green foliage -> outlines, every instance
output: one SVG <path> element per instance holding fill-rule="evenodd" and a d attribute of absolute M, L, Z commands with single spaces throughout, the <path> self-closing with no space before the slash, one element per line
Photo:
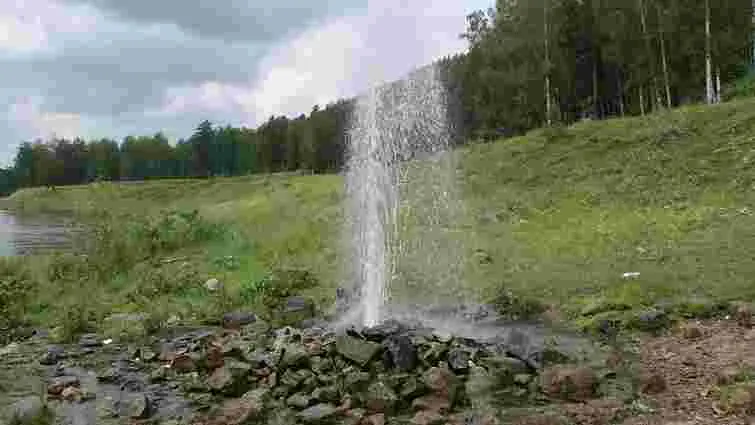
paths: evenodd
<path fill-rule="evenodd" d="M 746 76 L 738 79 L 728 86 L 726 88 L 723 95 L 724 99 L 731 100 L 755 97 L 755 75 L 750 74 Z"/>
<path fill-rule="evenodd" d="M 16 259 L 10 258 L 0 258 L 0 337 L 7 330 L 21 323 L 23 319 L 27 305 L 33 289 L 33 283 L 30 279 L 29 274 L 22 262 Z"/>
<path fill-rule="evenodd" d="M 508 290 L 504 289 L 494 298 L 493 303 L 501 315 L 501 316 L 511 320 L 520 320 L 533 319 L 545 311 L 545 306 L 537 300 L 530 298 L 517 295 Z"/>

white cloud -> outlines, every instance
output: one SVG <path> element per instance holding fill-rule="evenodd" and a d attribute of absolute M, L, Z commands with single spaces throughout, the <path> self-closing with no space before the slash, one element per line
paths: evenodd
<path fill-rule="evenodd" d="M 51 137 L 74 138 L 82 134 L 82 120 L 80 114 L 72 113 L 46 112 L 40 109 L 41 99 L 32 97 L 25 97 L 12 104 L 9 111 L 9 118 L 18 124 L 22 133 L 29 139 L 35 139 L 39 138 L 44 139 Z"/>
<path fill-rule="evenodd" d="M 50 0 L 6 0 L 0 12 L 0 52 L 21 53 L 27 53 L 47 49 L 53 40 L 62 35 L 73 34 L 85 34 L 91 32 L 98 20 L 87 8 L 82 7 L 68 8 Z"/>
<path fill-rule="evenodd" d="M 170 90 L 163 108 L 164 113 L 192 110 L 215 109 L 232 106 L 243 110 L 247 117 L 247 122 L 258 124 L 272 115 L 285 115 L 292 116 L 307 112 L 315 105 L 322 105 L 340 98 L 355 96 L 371 85 L 400 78 L 415 67 L 429 63 L 438 58 L 461 51 L 466 45 L 458 36 L 464 30 L 465 16 L 470 10 L 461 3 L 444 0 L 371 0 L 365 13 L 336 18 L 321 26 L 308 29 L 294 37 L 278 44 L 260 63 L 255 80 L 246 85 L 229 85 L 218 82 L 208 82 L 192 89 Z"/>

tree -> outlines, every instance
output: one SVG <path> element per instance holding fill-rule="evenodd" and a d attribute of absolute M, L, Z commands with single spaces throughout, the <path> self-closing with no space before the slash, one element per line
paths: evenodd
<path fill-rule="evenodd" d="M 193 155 L 194 175 L 200 177 L 206 177 L 211 174 L 210 163 L 210 148 L 215 137 L 215 131 L 211 122 L 206 119 L 199 124 L 190 140 L 193 148 Z"/>

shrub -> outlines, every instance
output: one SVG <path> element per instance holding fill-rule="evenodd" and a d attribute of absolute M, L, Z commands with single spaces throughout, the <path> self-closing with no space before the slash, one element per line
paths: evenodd
<path fill-rule="evenodd" d="M 8 329 L 21 324 L 30 293 L 34 286 L 27 269 L 23 267 L 20 261 L 12 258 L 0 258 L 0 330 L 4 329 Z"/>

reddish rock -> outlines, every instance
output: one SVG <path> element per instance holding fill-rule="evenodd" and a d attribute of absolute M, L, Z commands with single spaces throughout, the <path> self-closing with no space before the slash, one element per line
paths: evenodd
<path fill-rule="evenodd" d="M 597 387 L 599 383 L 596 373 L 589 368 L 585 367 L 565 366 L 561 365 L 551 367 L 543 371 L 540 377 L 540 382 L 543 392 L 548 396 L 565 400 L 576 401 L 583 401 L 595 397 Z"/>
<path fill-rule="evenodd" d="M 67 387 L 62 391 L 60 395 L 62 399 L 71 402 L 81 402 L 83 399 L 83 393 L 81 389 L 77 387 Z"/>
<path fill-rule="evenodd" d="M 655 372 L 644 372 L 640 377 L 640 389 L 642 393 L 647 394 L 658 394 L 663 392 L 666 390 L 667 386 L 665 378 L 659 373 Z"/>
<path fill-rule="evenodd" d="M 744 303 L 735 303 L 733 306 L 733 312 L 734 318 L 739 326 L 747 328 L 753 328 L 753 308 L 750 304 Z"/>
<path fill-rule="evenodd" d="M 196 370 L 196 365 L 192 357 L 187 354 L 176 354 L 170 362 L 170 368 L 180 373 L 188 373 L 192 372 Z"/>
<path fill-rule="evenodd" d="M 446 421 L 444 416 L 438 413 L 430 411 L 420 411 L 415 414 L 410 423 L 413 425 L 443 425 Z"/>
<path fill-rule="evenodd" d="M 412 403 L 412 408 L 416 411 L 427 411 L 445 414 L 451 410 L 451 404 L 447 397 L 432 394 L 415 399 Z"/>
<path fill-rule="evenodd" d="M 259 417 L 264 410 L 265 406 L 265 402 L 268 395 L 268 390 L 254 390 L 237 399 L 226 400 L 216 411 L 210 414 L 203 423 L 203 425 L 241 425 L 249 422 Z"/>
<path fill-rule="evenodd" d="M 422 380 L 426 387 L 434 394 L 446 398 L 452 405 L 459 385 L 459 380 L 453 372 L 446 368 L 433 367 L 422 375 Z"/>
<path fill-rule="evenodd" d="M 207 352 L 205 361 L 207 369 L 212 370 L 210 371 L 220 368 L 224 366 L 224 355 L 223 350 L 219 347 L 210 347 Z"/>
<path fill-rule="evenodd" d="M 385 415 L 383 414 L 375 414 L 369 416 L 362 419 L 361 424 L 362 425 L 385 425 Z"/>
<path fill-rule="evenodd" d="M 680 333 L 683 338 L 692 340 L 701 338 L 704 335 L 699 325 L 692 323 L 686 323 L 680 326 Z"/>
<path fill-rule="evenodd" d="M 56 396 L 60 396 L 65 389 L 71 387 L 79 387 L 80 383 L 78 378 L 70 376 L 63 376 L 53 379 L 52 381 L 48 386 L 47 390 L 49 395 Z"/>

